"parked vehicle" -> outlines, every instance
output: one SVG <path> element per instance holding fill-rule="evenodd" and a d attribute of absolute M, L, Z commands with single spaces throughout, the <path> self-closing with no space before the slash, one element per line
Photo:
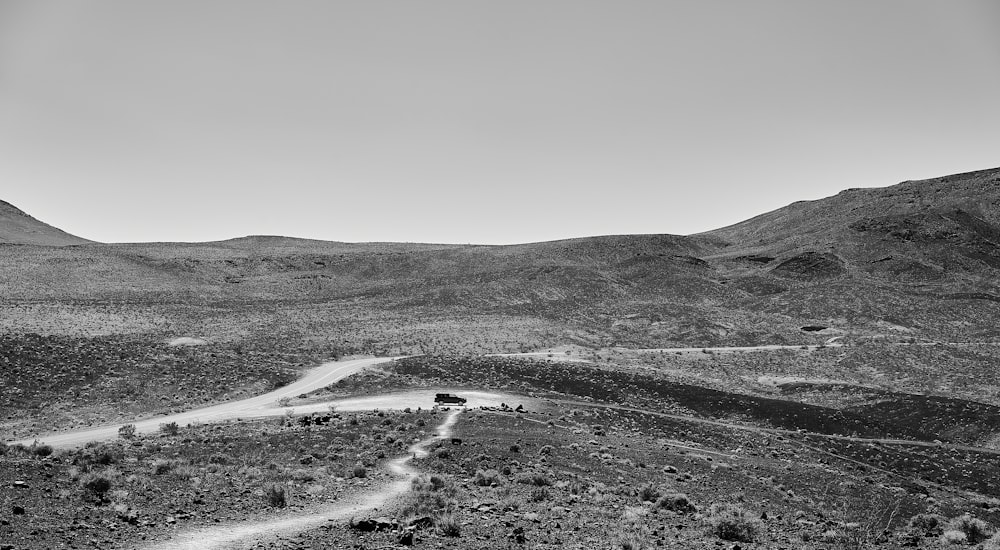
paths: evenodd
<path fill-rule="evenodd" d="M 464 405 L 467 401 L 467 399 L 458 396 L 454 394 L 446 393 L 437 393 L 434 400 L 436 404 L 451 404 Z"/>

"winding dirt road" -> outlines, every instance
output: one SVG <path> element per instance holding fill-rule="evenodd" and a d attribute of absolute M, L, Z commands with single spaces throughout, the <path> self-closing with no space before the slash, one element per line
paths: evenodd
<path fill-rule="evenodd" d="M 288 385 L 268 393 L 246 399 L 216 405 L 175 414 L 148 418 L 133 422 L 137 433 L 148 433 L 157 431 L 162 423 L 175 422 L 181 426 L 193 423 L 209 423 L 245 417 L 269 416 L 260 412 L 270 410 L 272 414 L 282 414 L 278 404 L 283 397 L 292 397 L 324 387 L 373 365 L 394 360 L 396 358 L 365 358 L 325 363 L 306 372 L 303 377 Z M 35 440 L 58 448 L 81 446 L 90 441 L 112 440 L 117 436 L 121 423 L 88 429 L 42 435 L 34 438 L 11 442 L 29 445 Z"/>
<path fill-rule="evenodd" d="M 150 543 L 142 550 L 209 550 L 223 548 L 240 548 L 256 540 L 282 534 L 289 535 L 326 524 L 331 521 L 344 521 L 365 512 L 375 510 L 384 505 L 391 499 L 409 491 L 412 479 L 419 473 L 407 463 L 414 458 L 421 458 L 428 455 L 427 447 L 436 441 L 450 437 L 453 426 L 462 408 L 449 413 L 442 424 L 438 426 L 436 435 L 410 446 L 406 455 L 388 462 L 387 469 L 399 479 L 373 492 L 367 492 L 333 504 L 329 504 L 307 511 L 292 512 L 277 518 L 257 521 L 242 521 L 223 525 L 194 529 L 180 534 L 170 540 Z"/>

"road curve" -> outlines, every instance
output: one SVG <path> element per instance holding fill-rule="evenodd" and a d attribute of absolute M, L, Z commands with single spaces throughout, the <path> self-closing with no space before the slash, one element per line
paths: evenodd
<path fill-rule="evenodd" d="M 341 502 L 326 505 L 304 513 L 299 512 L 268 520 L 243 521 L 223 525 L 193 529 L 182 533 L 169 540 L 148 544 L 143 550 L 209 550 L 234 547 L 241 548 L 255 540 L 281 534 L 292 534 L 324 525 L 331 521 L 343 521 L 360 514 L 376 509 L 409 490 L 413 478 L 419 473 L 407 463 L 411 460 L 427 456 L 427 447 L 434 442 L 449 437 L 453 426 L 461 409 L 456 409 L 449 413 L 437 430 L 436 435 L 411 446 L 405 455 L 389 461 L 386 466 L 398 479 L 374 492 L 361 494 Z"/>
<path fill-rule="evenodd" d="M 266 416 L 258 413 L 264 410 L 272 410 L 278 407 L 278 401 L 285 397 L 292 397 L 324 387 L 373 365 L 397 359 L 382 357 L 329 362 L 309 370 L 303 377 L 288 385 L 267 393 L 242 400 L 229 402 L 175 414 L 142 419 L 133 422 L 137 433 L 148 433 L 157 431 L 162 423 L 175 422 L 181 426 L 193 423 L 216 422 L 244 417 Z M 82 430 L 62 433 L 57 432 L 9 443 L 29 445 L 36 441 L 59 448 L 80 446 L 90 441 L 107 440 L 117 437 L 121 423 Z"/>

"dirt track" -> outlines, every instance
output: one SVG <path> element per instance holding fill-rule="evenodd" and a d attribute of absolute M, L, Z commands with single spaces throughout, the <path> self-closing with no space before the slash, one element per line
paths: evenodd
<path fill-rule="evenodd" d="M 305 376 L 289 385 L 263 395 L 176 414 L 134 421 L 137 433 L 149 433 L 157 431 L 162 423 L 174 422 L 182 426 L 192 423 L 206 423 L 230 420 L 280 416 L 290 412 L 297 415 L 328 411 L 332 406 L 341 411 L 355 411 L 381 409 L 430 408 L 434 406 L 434 394 L 448 389 L 413 390 L 382 395 L 351 398 L 283 407 L 278 404 L 281 399 L 287 397 L 291 398 L 326 386 L 372 365 L 393 360 L 392 358 L 369 358 L 327 363 L 309 371 Z M 13 442 L 29 445 L 35 440 L 59 448 L 80 446 L 88 442 L 116 439 L 121 424 L 115 424 L 84 430 L 43 435 L 35 438 Z M 503 402 L 513 407 L 530 401 L 524 397 L 507 394 L 461 390 L 462 396 L 468 399 L 466 407 L 499 407 Z"/>
<path fill-rule="evenodd" d="M 277 408 L 279 400 L 285 397 L 292 397 L 324 387 L 372 365 L 393 360 L 395 358 L 365 358 L 325 363 L 308 371 L 303 377 L 288 385 L 268 393 L 246 399 L 216 405 L 175 414 L 143 419 L 133 422 L 137 433 L 146 433 L 155 432 L 162 423 L 175 422 L 179 425 L 224 421 L 243 417 L 260 416 L 259 411 Z M 36 440 L 54 447 L 70 447 L 79 446 L 91 441 L 109 440 L 117 437 L 120 424 L 116 424 L 83 430 L 75 430 L 71 432 L 45 434 L 35 438 L 13 442 L 27 445 Z"/>
<path fill-rule="evenodd" d="M 246 521 L 206 528 L 201 528 L 182 533 L 170 540 L 148 544 L 143 550 L 208 550 L 222 548 L 242 548 L 260 539 L 282 534 L 290 534 L 321 526 L 330 521 L 344 521 L 362 513 L 378 509 L 392 499 L 404 493 L 409 489 L 412 478 L 419 473 L 407 464 L 415 457 L 423 457 L 427 455 L 426 447 L 438 440 L 450 437 L 453 425 L 462 409 L 457 409 L 448 414 L 443 423 L 438 426 L 436 435 L 411 446 L 406 454 L 387 463 L 386 468 L 399 479 L 374 492 L 363 493 L 352 498 L 304 512 L 298 512 L 269 520 L 259 521 Z"/>

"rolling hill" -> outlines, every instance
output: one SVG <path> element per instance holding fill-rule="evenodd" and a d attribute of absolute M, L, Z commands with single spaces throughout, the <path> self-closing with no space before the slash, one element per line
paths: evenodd
<path fill-rule="evenodd" d="M 869 189 L 852 189 L 822 200 L 796 203 L 728 227 L 696 235 L 618 235 L 506 246 L 346 243 L 260 236 L 205 243 L 158 243 L 14 247 L 0 259 L 0 290 L 13 301 L 51 300 L 203 305 L 268 303 L 285 313 L 311 311 L 317 316 L 310 329 L 329 334 L 349 319 L 386 317 L 416 342 L 431 323 L 451 323 L 472 317 L 532 326 L 511 337 L 557 344 L 642 346 L 814 343 L 835 335 L 847 338 L 990 339 L 1000 336 L 993 320 L 1000 311 L 1000 207 L 1000 168 Z M 22 218 L 52 245 L 83 242 L 30 218 L 8 205 L 0 217 L 0 227 L 11 227 Z M 399 334 L 383 326 L 373 328 L 367 340 L 387 342 Z"/>
<path fill-rule="evenodd" d="M 30 216 L 16 207 L 0 199 L 0 244 L 16 244 L 50 246 L 65 246 L 91 243 L 91 241 L 72 235 L 38 220 Z"/>

